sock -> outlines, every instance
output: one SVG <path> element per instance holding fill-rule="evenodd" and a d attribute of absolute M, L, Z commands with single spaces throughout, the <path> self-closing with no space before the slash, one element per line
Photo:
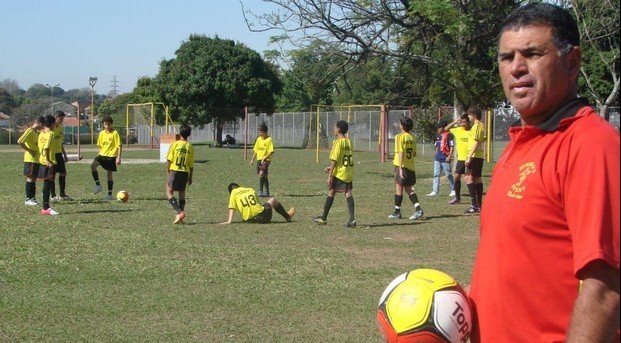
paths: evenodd
<path fill-rule="evenodd" d="M 100 186 L 99 175 L 98 177 L 98 173 L 95 169 L 95 171 L 92 171 L 92 175 L 94 180 L 96 184 L 96 185 Z"/>
<path fill-rule="evenodd" d="M 349 221 L 352 222 L 355 220 L 354 215 L 354 200 L 353 196 L 351 196 L 346 198 L 347 202 L 347 205 L 349 213 Z"/>
<path fill-rule="evenodd" d="M 468 185 L 467 183 L 467 188 L 468 188 L 472 206 L 476 206 L 477 197 L 476 194 L 476 187 L 474 183 L 469 183 Z"/>
<path fill-rule="evenodd" d="M 179 206 L 182 211 L 184 211 L 185 205 L 186 204 L 186 200 L 184 199 L 179 199 Z"/>
<path fill-rule="evenodd" d="M 168 199 L 168 200 L 170 204 L 178 215 L 179 214 L 183 211 L 182 210 L 176 198 L 174 196 Z"/>
<path fill-rule="evenodd" d="M 274 206 L 274 208 L 276 211 L 278 213 L 286 219 L 290 219 L 290 218 L 287 212 L 279 202 L 278 205 Z"/>
<path fill-rule="evenodd" d="M 454 184 L 455 190 L 455 195 L 456 199 L 460 199 L 461 185 L 461 180 L 455 180 Z"/>
<path fill-rule="evenodd" d="M 327 217 L 334 200 L 334 197 L 327 196 L 324 206 L 323 214 L 321 218 L 324 220 L 327 220 Z"/>
<path fill-rule="evenodd" d="M 267 177 L 264 177 L 264 181 L 265 191 L 266 194 L 270 194 L 269 183 L 269 181 Z"/>
<path fill-rule="evenodd" d="M 52 198 L 56 197 L 56 191 L 55 184 L 55 180 L 51 180 L 52 184 L 51 182 L 50 189 L 50 197 Z"/>
<path fill-rule="evenodd" d="M 395 209 L 396 211 L 394 212 L 400 212 L 400 208 L 403 200 L 403 195 L 399 195 L 395 194 L 394 197 Z"/>
<path fill-rule="evenodd" d="M 413 192 L 408 195 L 409 199 L 415 206 L 415 208 L 418 203 L 419 205 L 419 200 L 416 193 Z"/>
<path fill-rule="evenodd" d="M 259 177 L 259 189 L 262 194 L 264 187 L 264 179 L 263 177 Z"/>
<path fill-rule="evenodd" d="M 59 176 L 59 188 L 60 192 L 59 192 L 61 197 L 65 197 L 66 195 L 66 191 L 65 193 L 66 187 L 66 175 L 64 176 Z"/>
<path fill-rule="evenodd" d="M 482 183 L 478 183 L 474 185 L 476 185 L 477 193 L 477 206 L 480 207 L 481 207 L 482 203 L 483 189 L 483 185 Z"/>
<path fill-rule="evenodd" d="M 113 180 L 108 180 L 107 183 L 108 191 L 108 195 L 112 195 L 113 186 L 114 182 Z"/>
<path fill-rule="evenodd" d="M 42 194 L 43 198 L 43 209 L 45 210 L 49 208 L 50 196 L 50 194 L 51 188 L 53 184 L 53 180 L 45 180 L 43 186 Z"/>
<path fill-rule="evenodd" d="M 36 183 L 34 182 L 26 182 L 25 186 L 26 196 L 27 199 L 34 199 L 36 196 Z"/>

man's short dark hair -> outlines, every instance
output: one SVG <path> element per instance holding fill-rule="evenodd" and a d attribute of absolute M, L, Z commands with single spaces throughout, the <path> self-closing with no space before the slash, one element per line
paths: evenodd
<path fill-rule="evenodd" d="M 553 42 L 560 54 L 566 54 L 572 47 L 580 45 L 580 37 L 577 23 L 568 11 L 556 5 L 540 2 L 530 3 L 523 6 L 518 7 L 506 17 L 502 24 L 499 37 L 507 30 L 517 30 L 523 27 L 541 25 L 550 27 L 552 30 Z"/>
<path fill-rule="evenodd" d="M 231 193 L 232 191 L 233 190 L 239 187 L 240 186 L 236 183 L 230 183 L 228 186 L 228 192 Z"/>
<path fill-rule="evenodd" d="M 112 117 L 108 116 L 105 116 L 102 120 L 103 123 L 113 124 L 113 120 Z"/>
<path fill-rule="evenodd" d="M 184 124 L 180 126 L 179 132 L 180 136 L 186 139 L 191 135 L 192 128 L 188 125 L 186 124 Z"/>
<path fill-rule="evenodd" d="M 267 133 L 268 132 L 268 128 L 266 124 L 264 124 L 264 123 L 259 126 L 259 131 Z"/>
<path fill-rule="evenodd" d="M 49 128 L 50 127 L 55 123 L 55 117 L 52 115 L 48 114 L 43 117 L 43 122 L 42 122 L 44 126 Z"/>
<path fill-rule="evenodd" d="M 462 120 L 464 119 L 469 121 L 469 118 L 467 113 L 465 113 L 461 115 L 460 118 Z"/>
<path fill-rule="evenodd" d="M 64 117 L 67 115 L 61 110 L 56 110 L 54 113 L 54 117 Z"/>
<path fill-rule="evenodd" d="M 467 111 L 467 115 L 472 115 L 476 118 L 480 120 L 482 117 L 482 113 L 481 109 L 475 106 L 470 106 Z"/>
<path fill-rule="evenodd" d="M 413 125 L 413 120 L 409 117 L 402 117 L 400 120 L 400 124 L 406 132 L 410 132 L 412 130 L 414 123 Z"/>
<path fill-rule="evenodd" d="M 348 132 L 348 124 L 347 122 L 343 120 L 340 120 L 336 122 L 336 126 L 339 130 L 340 133 L 344 135 L 345 134 Z"/>

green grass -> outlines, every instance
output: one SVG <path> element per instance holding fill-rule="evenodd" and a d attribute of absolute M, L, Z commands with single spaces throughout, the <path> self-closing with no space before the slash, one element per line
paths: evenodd
<path fill-rule="evenodd" d="M 129 159 L 159 159 L 159 150 L 125 150 L 125 162 L 115 174 L 115 192 L 122 189 L 130 192 L 129 203 L 101 201 L 102 196 L 92 194 L 93 185 L 89 164 L 96 152 L 84 151 L 85 163 L 68 164 L 68 194 L 77 200 L 52 205 L 61 215 L 41 217 L 39 208 L 25 207 L 21 152 L 15 147 L 2 146 L 0 209 L 0 342 L 381 342 L 375 321 L 377 302 L 384 288 L 397 275 L 413 268 L 428 267 L 447 272 L 463 284 L 469 283 L 475 248 L 478 241 L 478 216 L 462 215 L 467 205 L 449 206 L 445 178 L 441 197 L 425 198 L 431 187 L 432 161 L 429 156 L 417 159 L 417 192 L 426 214 L 422 221 L 387 220 L 393 208 L 392 164 L 379 162 L 378 154 L 356 153 L 357 169 L 354 183 L 357 229 L 342 228 L 348 216 L 344 196 L 337 196 L 326 227 L 314 225 L 310 219 L 321 212 L 325 198 L 327 152 L 321 153 L 322 164 L 314 163 L 314 151 L 277 149 L 270 171 L 271 192 L 286 207 L 297 207 L 294 223 L 287 223 L 275 212 L 272 225 L 244 224 L 236 214 L 236 223 L 226 226 L 217 224 L 227 219 L 228 182 L 257 187 L 258 181 L 253 168 L 243 161 L 243 149 L 213 149 L 197 145 L 197 158 L 207 162 L 196 164 L 194 182 L 187 191 L 186 224 L 173 226 L 174 212 L 164 197 L 165 167 L 162 163 L 132 164 Z M 412 205 L 404 200 L 404 214 L 411 215 Z M 37 198 L 41 201 L 39 183 Z"/>

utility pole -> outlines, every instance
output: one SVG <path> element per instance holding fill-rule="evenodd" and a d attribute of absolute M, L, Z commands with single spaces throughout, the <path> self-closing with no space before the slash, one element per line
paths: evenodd
<path fill-rule="evenodd" d="M 113 75 L 113 78 L 111 82 L 110 81 L 111 86 L 111 90 L 109 94 L 109 97 L 115 98 L 118 94 L 118 84 L 119 82 L 116 75 Z"/>

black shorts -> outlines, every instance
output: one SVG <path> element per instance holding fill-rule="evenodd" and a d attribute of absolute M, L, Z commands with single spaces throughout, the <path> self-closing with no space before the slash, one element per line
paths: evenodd
<path fill-rule="evenodd" d="M 258 161 L 257 164 L 256 173 L 259 174 L 262 170 L 264 174 L 264 176 L 266 176 L 268 175 L 268 169 L 271 162 L 272 161 L 266 160 L 261 160 L 263 161 Z"/>
<path fill-rule="evenodd" d="M 39 170 L 40 164 L 32 162 L 24 162 L 23 175 L 30 178 L 37 178 Z"/>
<path fill-rule="evenodd" d="M 465 161 L 463 160 L 457 160 L 454 171 L 455 174 L 461 174 L 461 175 L 465 174 L 466 170 Z"/>
<path fill-rule="evenodd" d="M 272 208 L 270 204 L 268 203 L 264 203 L 263 205 L 264 209 L 260 214 L 248 220 L 248 222 L 259 223 L 270 223 L 270 222 L 272 218 Z"/>
<path fill-rule="evenodd" d="M 116 158 L 117 157 L 110 157 L 98 155 L 95 159 L 103 168 L 104 169 L 108 171 L 117 171 Z"/>
<path fill-rule="evenodd" d="M 62 174 L 66 173 L 66 170 L 65 161 L 62 153 L 56 153 L 55 156 L 56 160 L 55 169 L 55 173 Z"/>
<path fill-rule="evenodd" d="M 351 191 L 353 188 L 353 182 L 349 182 L 349 183 L 345 182 L 338 178 L 334 176 L 332 176 L 328 185 L 328 189 L 330 190 L 334 190 L 335 192 L 339 192 L 341 193 Z"/>
<path fill-rule="evenodd" d="M 470 165 L 466 167 L 466 171 L 465 173 L 466 175 L 470 175 L 474 177 L 481 177 L 482 175 L 483 162 L 483 158 L 471 158 Z"/>
<path fill-rule="evenodd" d="M 53 181 L 55 177 L 55 171 L 54 166 L 50 167 L 46 165 L 40 165 L 38 171 L 38 180 L 43 180 L 43 181 L 47 180 L 51 180 Z"/>
<path fill-rule="evenodd" d="M 189 176 L 188 172 L 169 171 L 168 174 L 168 185 L 171 189 L 173 191 L 185 191 Z"/>
<path fill-rule="evenodd" d="M 403 172 L 404 176 L 402 179 L 399 172 L 399 167 L 395 166 L 394 171 L 395 175 L 394 179 L 395 183 L 400 185 L 403 186 L 412 186 L 416 184 L 416 175 L 415 171 L 412 171 L 406 168 L 403 168 Z"/>

